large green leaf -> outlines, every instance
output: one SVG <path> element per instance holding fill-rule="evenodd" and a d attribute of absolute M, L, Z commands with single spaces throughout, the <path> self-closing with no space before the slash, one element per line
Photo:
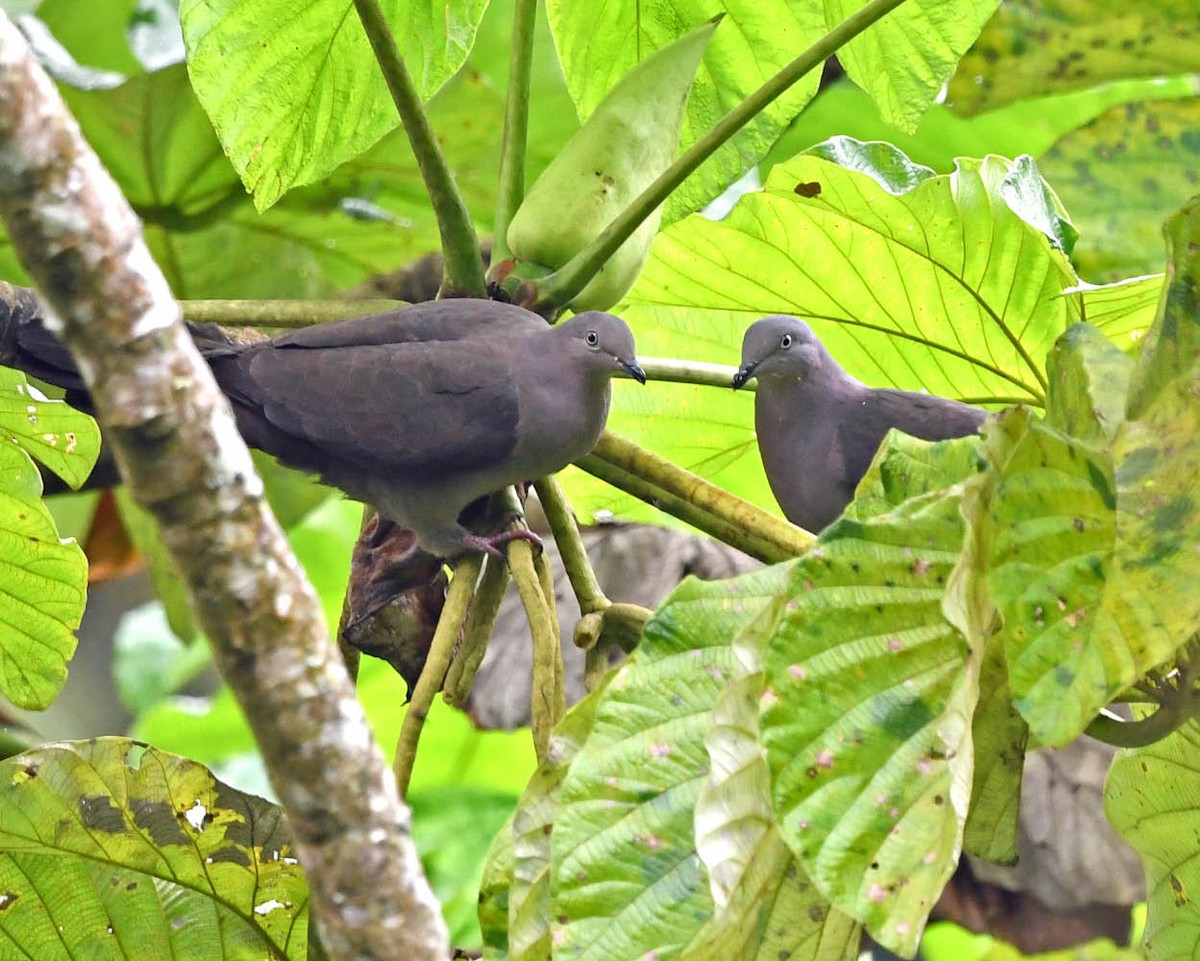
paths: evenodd
<path fill-rule="evenodd" d="M 1200 100 L 1154 100 L 1114 107 L 1084 126 L 1063 136 L 1038 162 L 1068 207 L 1083 236 L 1072 257 L 1080 274 L 1095 282 L 1110 281 L 1161 270 L 1162 257 L 1161 222 L 1196 191 L 1200 176 Z"/>
<path fill-rule="evenodd" d="M 971 0 L 964 2 L 947 3 L 942 0 L 910 0 L 884 18 L 872 28 L 839 50 L 837 54 L 849 77 L 870 93 L 885 121 L 902 130 L 915 130 L 925 110 L 933 103 L 963 55 L 997 8 L 999 0 Z M 831 28 L 864 5 L 860 0 L 824 0 L 826 23 Z"/>
<path fill-rule="evenodd" d="M 948 99 L 957 109 L 972 112 L 993 108 L 1012 101 L 1101 84 L 1130 77 L 1153 77 L 1194 72 L 1198 31 L 1193 0 L 1159 0 L 1151 5 L 1137 0 L 1012 0 L 1003 4 L 969 53 L 963 58 L 949 86 Z"/>
<path fill-rule="evenodd" d="M 296 858 L 290 831 L 278 807 L 225 786 L 198 764 L 119 737 L 54 745 L 1 762 L 0 779 L 0 937 L 4 956 L 73 961 L 87 957 L 222 959 L 261 957 L 302 959 L 306 956 L 307 886 Z"/>
<path fill-rule="evenodd" d="M 1200 854 L 1191 839 L 1200 834 L 1200 726 L 1194 719 L 1166 738 L 1142 749 L 1121 751 L 1112 763 L 1106 785 L 1105 810 L 1111 822 L 1140 855 L 1146 870 L 1148 911 L 1143 946 L 1148 961 L 1195 957 L 1200 948 L 1200 902 L 1194 893 L 1200 889 Z"/>
<path fill-rule="evenodd" d="M 715 702 L 733 665 L 730 641 L 735 632 L 777 594 L 782 585 L 779 569 L 769 568 L 732 581 L 711 583 L 685 580 L 647 624 L 640 647 L 612 679 L 596 707 L 593 730 L 572 763 L 560 790 L 558 815 L 552 832 L 552 934 L 555 961 L 655 956 L 664 961 L 678 957 L 712 911 L 708 883 L 694 844 L 693 809 L 709 768 L 704 739 Z"/>
<path fill-rule="evenodd" d="M 966 640 L 943 613 L 948 583 L 965 541 L 960 509 L 961 484 L 910 499 L 870 518 L 844 517 L 824 532 L 815 548 L 794 566 L 789 585 L 790 601 L 764 656 L 766 690 L 762 699 L 761 736 L 771 770 L 774 807 L 782 835 L 811 878 L 838 909 L 865 923 L 872 936 L 896 952 L 913 952 L 927 916 L 958 858 L 969 797 L 972 761 L 970 722 L 978 689 L 977 654 L 968 660 Z M 909 456 L 962 464 L 962 448 L 975 446 L 972 439 L 934 446 L 908 440 Z"/>
<path fill-rule="evenodd" d="M 999 477 L 989 512 L 995 532 L 990 582 L 1003 617 L 1014 700 L 1040 741 L 1062 745 L 1079 733 L 1101 707 L 1150 668 L 1169 659 L 1200 625 L 1200 601 L 1194 589 L 1200 566 L 1194 546 L 1200 525 L 1196 512 L 1200 467 L 1200 402 L 1197 398 L 1200 315 L 1195 290 L 1200 204 L 1192 204 L 1169 223 L 1171 282 L 1125 395 L 1128 362 L 1084 329 L 1072 330 L 1057 350 L 1048 423 L 1039 423 L 1022 409 L 1005 413 L 988 437 L 989 457 Z"/>
<path fill-rule="evenodd" d="M 0 444 L 0 571 L 5 589 L 0 595 L 0 693 L 17 706 L 34 710 L 44 709 L 55 698 L 66 677 L 66 666 L 76 647 L 74 632 L 82 620 L 86 594 L 87 562 L 77 542 L 60 540 L 54 522 L 41 499 L 41 477 L 28 455 L 14 444 Z"/>
<path fill-rule="evenodd" d="M 916 161 L 943 173 L 953 170 L 955 157 L 1012 156 L 1027 154 L 1039 157 L 1064 135 L 1090 121 L 1113 105 L 1153 98 L 1193 98 L 1194 90 L 1189 77 L 1122 81 L 1095 88 L 1018 101 L 980 115 L 965 116 L 938 102 L 928 108 L 914 134 L 905 133 L 885 123 L 869 96 L 845 78 L 829 83 L 793 122 L 759 166 L 765 176 L 767 165 L 788 160 L 814 145 L 836 136 L 850 136 L 863 141 L 888 141 Z"/>
<path fill-rule="evenodd" d="M 889 149 L 842 139 L 825 149 L 856 170 L 809 155 L 775 167 L 764 191 L 743 197 L 723 222 L 693 216 L 660 233 L 646 268 L 621 312 L 635 329 L 640 353 L 736 365 L 744 327 L 765 313 L 802 315 L 849 373 L 872 386 L 894 386 L 987 403 L 1020 400 L 1040 403 L 1044 395 L 1043 359 L 1056 338 L 1079 315 L 1079 299 L 1060 296 L 1077 281 L 1067 260 L 1045 234 L 1019 217 L 1006 198 L 1015 179 L 1037 176 L 999 157 L 961 162 L 954 175 L 932 175 Z M 774 507 L 757 454 L 751 397 L 698 387 L 665 384 L 644 389 L 622 384 L 615 387 L 609 428 L 761 505 Z M 577 506 L 641 518 L 650 513 L 600 486 L 570 481 Z"/>
<path fill-rule="evenodd" d="M 182 0 L 181 17 L 191 79 L 227 153 L 260 210 L 268 208 L 293 186 L 316 182 L 341 163 L 360 154 L 397 125 L 396 112 L 360 21 L 349 0 L 317 0 L 299 9 L 288 0 Z M 419 0 L 390 0 L 384 10 L 419 95 L 429 99 L 464 63 L 487 0 L 441 5 Z"/>
<path fill-rule="evenodd" d="M 1164 286 L 1161 273 L 1102 286 L 1082 284 L 1070 294 L 1081 301 L 1081 320 L 1088 322 L 1101 331 L 1122 350 L 1129 352 L 1137 348 L 1154 321 Z"/>
<path fill-rule="evenodd" d="M 0 433 L 17 444 L 73 487 L 79 487 L 91 472 L 100 450 L 100 433 L 94 420 L 59 400 L 48 399 L 28 383 L 24 374 L 13 369 L 0 367 Z"/>
<path fill-rule="evenodd" d="M 552 734 L 548 757 L 531 779 L 513 816 L 511 827 L 514 862 L 511 884 L 509 888 L 507 942 L 510 957 L 515 961 L 549 961 L 551 954 L 551 911 L 552 833 L 559 807 L 561 786 L 571 764 L 593 727 L 596 706 L 604 689 L 603 685 L 573 707 Z"/>
<path fill-rule="evenodd" d="M 788 849 L 775 823 L 771 805 L 769 771 L 757 737 L 760 700 L 763 694 L 762 651 L 787 600 L 780 594 L 737 634 L 733 643 L 735 662 L 732 676 L 715 703 L 712 725 L 705 739 L 711 764 L 710 774 L 697 802 L 695 816 L 697 851 L 707 867 L 716 911 L 685 954 L 686 961 L 731 958 L 770 961 L 783 957 L 823 959 L 856 958 L 860 952 L 861 926 L 830 906 Z"/>

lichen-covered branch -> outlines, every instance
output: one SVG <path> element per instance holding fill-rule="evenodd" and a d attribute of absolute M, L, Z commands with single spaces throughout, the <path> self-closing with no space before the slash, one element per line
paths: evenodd
<path fill-rule="evenodd" d="M 447 932 L 410 837 L 410 813 L 400 800 L 390 771 L 373 739 L 313 593 L 263 498 L 263 490 L 228 406 L 182 325 L 167 283 L 150 256 L 135 215 L 91 149 L 18 30 L 0 13 L 0 212 L 20 259 L 57 315 L 48 319 L 76 356 L 125 479 L 135 499 L 153 513 L 185 581 L 224 678 L 230 684 L 255 733 L 275 789 L 293 826 L 300 858 L 309 876 L 313 912 L 326 953 L 331 959 L 443 959 L 449 955 Z"/>

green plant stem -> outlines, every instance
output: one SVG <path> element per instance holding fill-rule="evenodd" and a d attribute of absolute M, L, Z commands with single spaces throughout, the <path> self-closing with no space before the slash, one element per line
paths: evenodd
<path fill-rule="evenodd" d="M 816 541 L 812 534 L 776 517 L 623 438 L 606 431 L 594 451 L 576 463 L 578 467 L 612 485 L 767 563 L 777 563 L 803 553 Z"/>
<path fill-rule="evenodd" d="M 486 653 L 494 622 L 508 583 L 509 576 L 507 565 L 491 556 L 484 559 L 483 568 L 463 631 L 462 641 L 457 655 L 449 667 L 444 685 L 444 701 L 461 709 L 465 707 L 476 674 Z"/>
<path fill-rule="evenodd" d="M 471 217 L 426 116 L 419 94 L 405 65 L 392 32 L 378 0 L 354 0 L 354 4 L 394 101 L 417 162 L 438 223 L 444 261 L 441 296 L 486 297 L 486 286 L 477 239 Z"/>
<path fill-rule="evenodd" d="M 732 379 L 738 368 L 732 366 L 712 363 L 668 358 L 648 358 L 638 357 L 639 362 L 646 374 L 649 381 L 692 384 L 722 388 L 732 389 Z M 752 392 L 757 388 L 757 380 L 752 379 L 740 390 Z"/>
<path fill-rule="evenodd" d="M 1134 721 L 1126 721 L 1102 714 L 1093 719 L 1085 729 L 1085 734 L 1114 746 L 1128 748 L 1144 747 L 1158 741 L 1172 733 L 1194 716 L 1194 710 L 1174 710 L 1171 706 L 1163 705 L 1146 718 Z"/>
<path fill-rule="evenodd" d="M 536 481 L 534 486 L 552 532 L 565 570 L 583 615 L 604 610 L 611 604 L 599 584 L 585 549 L 572 509 L 556 477 L 550 476 Z"/>
<path fill-rule="evenodd" d="M 550 621 L 550 613 L 533 562 L 533 546 L 526 541 L 514 540 L 508 546 L 508 557 L 511 572 L 530 625 L 533 655 L 530 704 L 531 724 L 536 756 L 540 764 L 548 755 L 551 732 L 561 716 L 558 704 L 558 689 L 556 660 L 561 661 L 561 653 L 556 642 L 556 632 Z"/>
<path fill-rule="evenodd" d="M 375 299 L 342 301 L 330 300 L 187 300 L 179 302 L 184 320 L 195 323 L 213 323 L 230 326 L 290 328 L 300 328 L 326 322 L 391 311 L 408 305 L 401 301 Z"/>
<path fill-rule="evenodd" d="M 414 689 L 402 725 L 393 762 L 393 770 L 401 797 L 407 794 L 421 733 L 429 711 L 446 675 L 461 628 L 465 621 L 482 564 L 482 555 L 472 554 L 461 559 L 455 568 L 443 609 L 426 660 Z"/>
<path fill-rule="evenodd" d="M 565 265 L 540 282 L 536 307 L 538 311 L 567 305 L 598 272 L 617 250 L 671 193 L 704 162 L 758 114 L 806 74 L 818 67 L 841 47 L 902 4 L 906 0 L 872 0 L 801 54 L 731 111 L 706 134 L 695 142 L 658 178 L 618 215 L 598 237 Z"/>
<path fill-rule="evenodd" d="M 500 163 L 497 205 L 493 231 L 492 262 L 498 262 L 511 256 L 507 241 L 507 230 L 512 218 L 523 199 L 531 78 L 531 66 L 536 18 L 536 0 L 515 0 L 509 77 Z"/>

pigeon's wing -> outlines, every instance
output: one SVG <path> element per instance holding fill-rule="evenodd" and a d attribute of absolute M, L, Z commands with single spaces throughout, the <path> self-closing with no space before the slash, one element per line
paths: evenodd
<path fill-rule="evenodd" d="M 449 299 L 419 304 L 384 313 L 316 325 L 286 333 L 274 338 L 269 342 L 276 347 L 311 349 L 460 340 L 478 337 L 506 337 L 522 331 L 545 329 L 547 324 L 540 316 L 518 307 L 493 301 L 469 299 Z"/>
<path fill-rule="evenodd" d="M 334 460 L 403 478 L 432 478 L 438 474 L 488 467 L 510 455 L 516 443 L 519 409 L 511 375 L 497 353 L 467 348 L 462 344 L 414 343 L 303 350 L 280 349 L 267 345 L 248 348 L 239 355 L 213 361 L 214 373 L 235 407 L 246 440 L 293 466 L 324 473 Z"/>
<path fill-rule="evenodd" d="M 935 441 L 971 435 L 977 432 L 986 415 L 985 411 L 962 403 L 926 394 L 888 389 L 878 389 L 864 392 L 853 414 L 843 420 L 840 439 L 844 455 L 847 482 L 856 485 L 868 468 L 887 431 L 893 427 L 922 440 Z"/>

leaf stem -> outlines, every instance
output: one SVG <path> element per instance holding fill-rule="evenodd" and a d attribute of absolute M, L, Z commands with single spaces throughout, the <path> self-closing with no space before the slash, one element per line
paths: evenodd
<path fill-rule="evenodd" d="M 568 304 L 598 272 L 617 250 L 675 189 L 745 125 L 807 73 L 818 67 L 841 47 L 902 4 L 906 0 L 872 0 L 806 50 L 733 109 L 706 134 L 695 142 L 658 178 L 615 218 L 597 238 L 561 268 L 539 282 L 538 297 L 534 309 L 539 312 Z"/>
<path fill-rule="evenodd" d="M 482 565 L 482 555 L 472 554 L 464 557 L 457 563 L 446 597 L 445 604 L 432 640 L 426 661 L 416 684 L 402 724 L 393 763 L 393 770 L 401 796 L 407 795 L 420 737 L 427 716 L 437 693 L 442 687 L 461 628 L 465 621 Z"/>
<path fill-rule="evenodd" d="M 354 0 L 354 4 L 392 96 L 415 156 L 438 223 L 444 259 L 441 296 L 486 297 L 486 287 L 477 238 L 471 218 L 424 111 L 420 96 L 405 65 L 394 36 L 378 0 Z"/>
<path fill-rule="evenodd" d="M 185 320 L 194 323 L 213 323 L 230 326 L 292 328 L 300 328 L 326 322 L 385 312 L 408 306 L 405 302 L 382 299 L 362 300 L 187 300 L 178 302 Z"/>
<path fill-rule="evenodd" d="M 624 491 L 767 563 L 776 563 L 804 553 L 816 540 L 812 534 L 782 520 L 625 439 L 606 431 L 592 453 L 576 463 L 580 468 Z"/>
<path fill-rule="evenodd" d="M 531 65 L 536 19 L 536 0 L 515 0 L 509 77 L 500 163 L 497 206 L 493 230 L 492 262 L 498 262 L 511 256 L 507 241 L 507 230 L 512 218 L 523 199 L 531 80 Z"/>
<path fill-rule="evenodd" d="M 599 584 L 585 549 L 572 509 L 556 477 L 548 476 L 535 482 L 534 486 L 552 532 L 565 570 L 583 615 L 604 611 L 611 603 Z"/>

